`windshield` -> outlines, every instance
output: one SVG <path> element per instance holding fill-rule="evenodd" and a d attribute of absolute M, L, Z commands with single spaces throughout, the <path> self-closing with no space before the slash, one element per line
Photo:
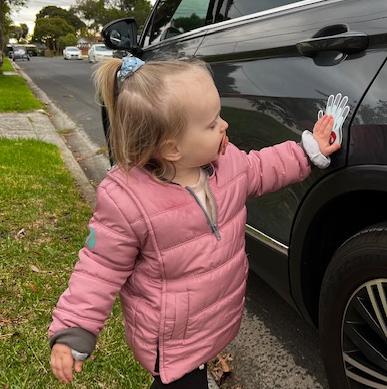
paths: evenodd
<path fill-rule="evenodd" d="M 67 51 L 79 51 L 79 49 L 75 47 L 69 47 L 68 46 Z"/>
<path fill-rule="evenodd" d="M 95 46 L 95 50 L 98 51 L 110 51 L 107 47 L 103 45 L 104 46 Z"/>

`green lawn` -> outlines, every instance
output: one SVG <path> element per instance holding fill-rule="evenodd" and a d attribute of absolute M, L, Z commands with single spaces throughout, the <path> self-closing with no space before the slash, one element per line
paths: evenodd
<path fill-rule="evenodd" d="M 14 71 L 14 69 L 9 58 L 5 57 L 3 57 L 3 66 L 1 67 L 0 68 L 1 71 Z"/>
<path fill-rule="evenodd" d="M 17 112 L 29 111 L 42 108 L 42 103 L 33 95 L 26 82 L 22 77 L 15 75 L 9 76 L 3 75 L 0 71 L 0 112 L 18 111 Z M 8 58 L 5 58 L 4 64 L 1 70 L 6 71 L 13 71 L 13 69 Z"/>
<path fill-rule="evenodd" d="M 83 245 L 88 232 L 86 225 L 93 211 L 80 196 L 73 179 L 63 164 L 56 146 L 33 140 L 8 140 L 0 137 L 0 174 L 2 182 L 0 186 L 0 362 L 0 388 L 63 388 L 50 372 L 49 360 L 50 352 L 47 340 L 47 329 L 51 319 L 51 312 L 59 296 L 65 289 L 79 250 Z M 134 359 L 124 340 L 122 320 L 118 302 L 116 304 L 106 326 L 100 336 L 93 360 L 86 361 L 84 371 L 78 374 L 70 388 L 107 388 L 144 389 L 149 387 L 152 378 Z"/>

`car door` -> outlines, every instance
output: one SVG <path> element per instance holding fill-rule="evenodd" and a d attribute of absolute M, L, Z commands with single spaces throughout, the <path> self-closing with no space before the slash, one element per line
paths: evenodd
<path fill-rule="evenodd" d="M 210 25 L 196 55 L 211 64 L 216 84 L 221 96 L 223 118 L 229 122 L 229 135 L 231 141 L 244 150 L 257 149 L 288 140 L 299 142 L 302 131 L 307 128 L 312 130 L 319 109 L 323 109 L 329 95 L 340 92 L 349 96 L 350 114 L 343 127 L 343 141 L 341 150 L 333 156 L 331 167 L 326 170 L 313 169 L 311 176 L 303 182 L 262 197 L 248 201 L 248 218 L 247 222 L 248 250 L 254 254 L 250 263 L 251 267 L 289 301 L 289 245 L 293 222 L 302 201 L 312 186 L 326 175 L 345 166 L 348 147 L 348 127 L 357 105 L 386 57 L 385 26 L 387 4 L 386 0 L 308 0 L 302 1 L 280 0 L 217 0 L 214 11 L 214 24 Z"/>
<path fill-rule="evenodd" d="M 192 57 L 202 41 L 206 31 L 203 27 L 212 22 L 213 18 L 212 12 L 214 4 L 214 0 L 161 0 L 157 1 L 147 22 L 140 40 L 140 45 L 143 50 L 141 57 L 143 60 L 167 58 L 173 58 Z"/>

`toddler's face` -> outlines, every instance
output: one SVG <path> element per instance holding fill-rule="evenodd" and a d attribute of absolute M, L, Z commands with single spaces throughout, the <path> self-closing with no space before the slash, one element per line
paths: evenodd
<path fill-rule="evenodd" d="M 178 88 L 182 88 L 180 94 L 185 97 L 185 101 L 187 112 L 188 124 L 182 139 L 178 145 L 179 150 L 182 157 L 178 163 L 185 167 L 196 167 L 204 165 L 217 159 L 221 151 L 221 146 L 226 134 L 228 123 L 220 117 L 221 104 L 219 94 L 211 77 L 205 71 L 197 70 L 184 75 L 184 82 L 179 83 Z"/>

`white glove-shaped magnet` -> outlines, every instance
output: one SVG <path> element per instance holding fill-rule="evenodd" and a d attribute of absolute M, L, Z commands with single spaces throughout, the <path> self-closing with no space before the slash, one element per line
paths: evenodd
<path fill-rule="evenodd" d="M 337 143 L 342 144 L 342 126 L 344 122 L 348 115 L 350 108 L 347 104 L 348 100 L 347 96 L 342 97 L 342 93 L 338 93 L 336 96 L 332 95 L 329 96 L 326 106 L 326 115 L 332 115 L 334 118 L 334 124 L 330 140 L 330 144 Z M 324 114 L 323 110 L 318 111 L 318 119 L 320 119 Z"/>

